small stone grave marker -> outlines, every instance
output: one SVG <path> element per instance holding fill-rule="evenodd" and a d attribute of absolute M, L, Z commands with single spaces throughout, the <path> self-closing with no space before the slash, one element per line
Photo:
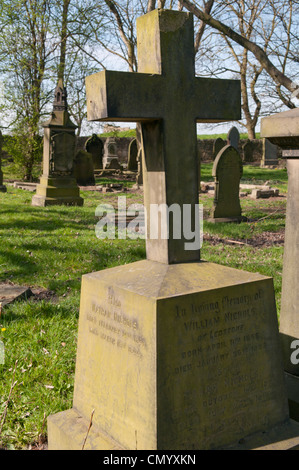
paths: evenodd
<path fill-rule="evenodd" d="M 93 161 L 93 165 L 95 170 L 98 170 L 103 168 L 103 150 L 104 146 L 102 140 L 95 134 L 94 134 L 86 141 L 85 146 L 86 151 L 88 152 L 92 155 Z"/>
<path fill-rule="evenodd" d="M 243 220 L 239 194 L 240 182 L 243 172 L 243 167 L 242 160 L 238 152 L 234 147 L 227 145 L 219 152 L 214 162 L 213 167 L 212 174 L 214 178 L 215 186 L 214 203 L 209 221 L 214 223 L 219 222 L 239 222 Z"/>

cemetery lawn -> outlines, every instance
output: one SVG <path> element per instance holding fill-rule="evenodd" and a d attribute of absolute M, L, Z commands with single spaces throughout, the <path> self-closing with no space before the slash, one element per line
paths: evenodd
<path fill-rule="evenodd" d="M 0 316 L 0 337 L 5 349 L 4 363 L 0 365 L 0 448 L 12 449 L 45 448 L 47 440 L 46 416 L 72 407 L 81 278 L 83 274 L 137 261 L 145 258 L 145 240 L 100 240 L 95 237 L 95 225 L 99 219 L 95 215 L 96 207 L 103 202 L 117 206 L 118 195 L 126 196 L 128 205 L 136 202 L 143 203 L 143 192 L 106 193 L 81 191 L 84 201 L 84 207 L 52 207 L 42 208 L 30 206 L 33 193 L 7 186 L 7 193 L 0 193 L 0 282 L 29 286 L 35 295 L 26 300 L 20 300 L 2 308 Z M 281 196 L 277 198 L 252 200 L 249 196 L 241 198 L 242 211 L 249 221 L 239 224 L 209 224 L 206 219 L 213 202 L 213 195 L 200 193 L 199 201 L 204 206 L 204 239 L 201 258 L 208 261 L 273 277 L 279 317 L 286 201 L 287 177 L 286 170 L 266 170 L 251 166 L 245 166 L 242 182 L 259 184 L 269 181 L 271 186 L 280 188 Z M 201 180 L 211 181 L 211 165 L 203 164 Z"/>

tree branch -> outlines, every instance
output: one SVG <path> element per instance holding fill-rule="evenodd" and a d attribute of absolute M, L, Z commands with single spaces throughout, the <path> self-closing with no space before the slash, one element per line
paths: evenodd
<path fill-rule="evenodd" d="M 284 86 L 288 90 L 292 92 L 297 88 L 294 84 L 292 80 L 279 70 L 275 66 L 269 59 L 264 50 L 255 43 L 244 37 L 239 34 L 223 23 L 217 20 L 210 15 L 196 7 L 190 0 L 180 0 L 182 6 L 186 8 L 202 21 L 213 28 L 219 31 L 252 53 L 278 86 L 279 85 Z"/>

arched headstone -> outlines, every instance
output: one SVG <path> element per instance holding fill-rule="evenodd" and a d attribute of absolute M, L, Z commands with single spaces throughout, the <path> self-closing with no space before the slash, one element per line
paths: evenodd
<path fill-rule="evenodd" d="M 93 162 L 93 158 L 92 154 L 82 150 L 81 150 L 76 153 L 74 164 L 74 176 L 79 186 L 94 186 L 95 182 Z"/>
<path fill-rule="evenodd" d="M 246 162 L 252 162 L 253 160 L 253 146 L 251 141 L 247 141 L 243 146 L 243 161 Z"/>
<path fill-rule="evenodd" d="M 130 171 L 134 172 L 138 170 L 138 166 L 137 159 L 138 152 L 137 139 L 135 138 L 130 142 L 128 150 L 128 168 L 127 166 L 128 171 Z"/>
<path fill-rule="evenodd" d="M 215 139 L 213 146 L 213 159 L 214 161 L 220 151 L 226 144 L 226 143 L 222 138 L 218 137 L 219 138 Z"/>
<path fill-rule="evenodd" d="M 215 189 L 214 204 L 212 210 L 211 217 L 209 221 L 214 222 L 239 222 L 243 220 L 239 196 L 239 188 L 240 182 L 243 172 L 243 166 L 241 157 L 234 147 L 227 145 L 219 152 L 214 162 L 212 173 L 215 184 Z"/>
<path fill-rule="evenodd" d="M 227 137 L 227 144 L 233 147 L 237 150 L 238 150 L 238 148 L 240 140 L 240 135 L 238 130 L 236 127 L 232 127 L 229 131 Z"/>
<path fill-rule="evenodd" d="M 86 141 L 85 146 L 86 151 L 92 155 L 94 169 L 96 170 L 104 168 L 103 167 L 103 151 L 104 145 L 102 141 L 96 134 L 92 134 L 92 136 Z"/>

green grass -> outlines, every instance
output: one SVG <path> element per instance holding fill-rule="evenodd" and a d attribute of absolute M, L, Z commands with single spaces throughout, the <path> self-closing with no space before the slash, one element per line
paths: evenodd
<path fill-rule="evenodd" d="M 202 134 L 197 136 L 197 138 L 203 140 L 210 139 L 214 139 L 221 138 L 224 140 L 228 139 L 227 138 L 227 133 L 224 133 L 220 134 Z M 248 134 L 246 133 L 240 133 L 240 139 L 248 139 Z M 258 139 L 260 138 L 260 134 L 258 133 L 256 133 L 256 139 Z"/>
<path fill-rule="evenodd" d="M 243 165 L 243 175 L 241 179 L 241 183 L 247 184 L 256 184 L 261 185 L 269 182 L 270 186 L 273 187 L 278 188 L 281 192 L 285 192 L 287 189 L 287 180 L 288 182 L 287 170 L 283 168 L 272 169 L 266 168 L 260 168 L 259 166 L 247 165 Z M 201 165 L 201 180 L 207 182 L 213 181 L 212 171 L 213 163 L 207 163 Z"/>
<path fill-rule="evenodd" d="M 133 262 L 145 258 L 145 240 L 99 240 L 95 235 L 95 225 L 98 219 L 95 215 L 96 208 L 101 202 L 117 206 L 118 194 L 83 191 L 84 207 L 55 207 L 40 208 L 31 206 L 32 193 L 8 186 L 8 193 L 0 193 L 0 282 L 7 282 L 50 290 L 50 296 L 41 300 L 33 298 L 17 302 L 3 308 L 0 317 L 0 338 L 5 348 L 5 361 L 0 367 L 0 447 L 16 449 L 25 448 L 46 439 L 46 416 L 70 408 L 72 404 L 81 280 L 83 274 Z M 248 222 L 239 224 L 209 224 L 206 219 L 213 202 L 213 196 L 200 193 L 200 202 L 205 206 L 204 234 L 212 240 L 203 242 L 202 259 L 240 269 L 272 276 L 274 281 L 278 314 L 280 306 L 283 245 L 259 247 L 246 243 L 266 234 L 282 232 L 284 228 L 286 198 L 263 200 L 241 199 L 243 214 L 248 218 Z M 248 181 L 268 181 L 271 175 L 287 189 L 287 179 L 285 170 L 262 170 L 252 167 L 244 167 L 244 178 Z M 129 204 L 143 201 L 143 194 L 125 193 Z M 202 165 L 202 173 L 206 176 L 211 175 L 211 165 Z M 245 243 L 241 245 L 227 244 L 227 240 L 241 240 Z"/>
<path fill-rule="evenodd" d="M 136 137 L 136 130 L 134 129 L 129 129 L 131 130 L 123 131 L 113 131 L 100 134 L 99 135 L 100 139 L 102 137 L 115 137 L 120 138 L 125 137 L 129 138 L 134 137 L 132 138 Z"/>

